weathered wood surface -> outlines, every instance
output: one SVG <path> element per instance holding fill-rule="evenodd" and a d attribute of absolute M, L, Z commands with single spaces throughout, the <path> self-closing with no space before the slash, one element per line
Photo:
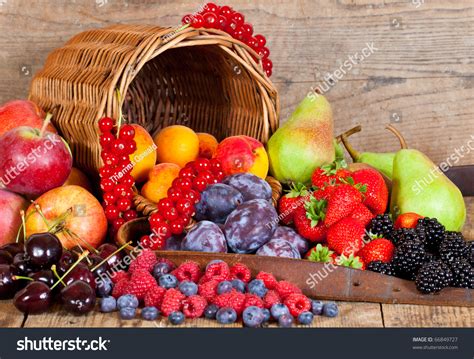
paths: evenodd
<path fill-rule="evenodd" d="M 474 3 L 470 0 L 338 0 L 301 0 L 297 2 L 286 0 L 232 0 L 231 5 L 245 13 L 248 20 L 254 24 L 257 31 L 266 35 L 274 64 L 274 75 L 272 79 L 280 90 L 283 122 L 300 99 L 313 87 L 324 87 L 324 76 L 335 72 L 342 65 L 346 73 L 331 85 L 327 95 L 334 107 L 337 132 L 348 128 L 355 123 L 362 123 L 366 134 L 354 136 L 354 145 L 363 150 L 385 151 L 395 148 L 396 142 L 382 128 L 389 122 L 398 122 L 410 145 L 427 153 L 438 163 L 465 147 L 456 164 L 474 164 L 474 151 L 467 148 L 474 125 L 474 99 L 472 95 L 474 72 Z M 0 102 L 19 97 L 26 97 L 32 74 L 41 68 L 48 53 L 68 40 L 72 35 L 84 30 L 117 22 L 158 24 L 165 26 L 177 26 L 183 14 L 193 12 L 198 4 L 194 1 L 110 0 L 79 0 L 73 1 L 44 0 L 32 2 L 28 0 L 0 0 L 0 79 Z M 360 54 L 368 42 L 376 48 L 364 61 L 358 61 L 350 70 L 343 63 L 356 53 Z"/>

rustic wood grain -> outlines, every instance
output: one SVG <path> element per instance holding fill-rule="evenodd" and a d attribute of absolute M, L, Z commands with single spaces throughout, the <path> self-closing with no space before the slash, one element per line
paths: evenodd
<path fill-rule="evenodd" d="M 21 327 L 25 317 L 23 313 L 20 312 L 13 306 L 12 301 L 8 300 L 8 301 L 4 300 L 0 302 L 0 329 L 5 327 L 10 328 L 17 328 Z"/>
<path fill-rule="evenodd" d="M 432 307 L 408 305 L 388 305 L 382 304 L 383 316 L 385 327 L 474 327 L 474 308 L 452 307 L 436 306 Z"/>
<path fill-rule="evenodd" d="M 474 126 L 472 89 L 474 85 L 474 22 L 474 3 L 470 0 L 436 0 L 423 2 L 390 0 L 301 0 L 297 2 L 277 0 L 233 0 L 232 5 L 243 12 L 256 29 L 267 36 L 274 68 L 273 79 L 281 90 L 282 121 L 311 87 L 319 84 L 327 73 L 333 73 L 349 56 L 361 51 L 367 42 L 373 42 L 377 50 L 362 62 L 357 64 L 332 86 L 327 95 L 334 106 L 337 131 L 360 121 L 370 132 L 353 138 L 359 148 L 376 151 L 391 150 L 396 143 L 387 134 L 383 134 L 383 125 L 394 118 L 402 117 L 401 127 L 411 145 L 427 153 L 436 163 L 444 160 L 457 148 L 466 144 Z M 110 0 L 62 2 L 61 16 L 57 16 L 58 1 L 7 0 L 0 8 L 0 75 L 2 82 L 0 89 L 0 102 L 19 97 L 26 97 L 32 73 L 40 69 L 48 53 L 80 31 L 117 22 L 158 24 L 169 26 L 178 26 L 182 15 L 193 11 L 197 5 L 194 1 Z M 474 164 L 474 151 L 470 151 L 457 164 Z"/>

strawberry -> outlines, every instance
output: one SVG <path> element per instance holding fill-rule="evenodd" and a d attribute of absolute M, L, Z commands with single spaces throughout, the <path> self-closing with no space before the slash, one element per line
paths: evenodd
<path fill-rule="evenodd" d="M 353 253 L 357 253 L 362 247 L 363 243 L 362 239 L 365 233 L 365 229 L 362 223 L 358 220 L 348 217 L 346 217 L 330 227 L 327 232 L 327 239 L 328 247 L 339 254 L 343 254 L 347 256 Z"/>
<path fill-rule="evenodd" d="M 310 261 L 316 262 L 331 263 L 335 263 L 333 255 L 335 253 L 326 246 L 321 245 L 323 244 L 318 243 L 315 247 L 312 248 L 306 253 L 305 258 L 309 260 Z"/>
<path fill-rule="evenodd" d="M 367 226 L 375 216 L 363 203 L 360 203 L 349 216 L 350 217 L 358 220 L 362 222 L 365 228 Z"/>
<path fill-rule="evenodd" d="M 387 208 L 388 200 L 388 195 L 389 195 L 387 186 L 383 177 L 377 170 L 370 168 L 365 168 L 353 172 L 352 177 L 355 183 L 365 185 L 366 187 L 365 197 L 363 203 L 375 214 L 383 214 Z"/>
<path fill-rule="evenodd" d="M 394 228 L 396 229 L 405 228 L 415 228 L 418 222 L 418 219 L 424 218 L 424 217 L 412 212 L 408 212 L 398 216 L 394 224 Z"/>
<path fill-rule="evenodd" d="M 302 206 L 304 199 L 309 197 L 309 192 L 306 187 L 302 184 L 296 184 L 291 187 L 290 192 L 285 195 L 281 197 L 278 203 L 278 209 L 280 216 L 281 222 L 287 225 L 291 224 L 293 221 L 294 213 L 297 208 Z"/>
<path fill-rule="evenodd" d="M 300 207 L 295 211 L 293 220 L 297 231 L 301 236 L 312 242 L 319 242 L 324 240 L 326 233 L 326 229 L 323 222 L 325 214 L 324 211 L 326 204 L 326 200 L 319 200 L 312 198 L 305 202 L 303 207 Z"/>
<path fill-rule="evenodd" d="M 336 263 L 337 265 L 357 269 L 365 270 L 366 268 L 366 263 L 359 257 L 361 256 L 354 256 L 354 254 L 350 254 L 349 256 L 342 255 L 338 257 L 337 256 Z"/>
<path fill-rule="evenodd" d="M 394 254 L 395 248 L 394 244 L 391 241 L 384 238 L 376 238 L 367 244 L 358 252 L 358 256 L 366 263 L 369 263 L 373 261 L 381 261 L 387 263 L 391 261 Z"/>
<path fill-rule="evenodd" d="M 362 202 L 363 197 L 359 189 L 349 183 L 345 183 L 347 184 L 342 184 L 336 187 L 330 196 L 328 201 L 325 219 L 324 218 L 324 222 L 327 227 L 331 226 L 343 218 L 349 216 Z"/>
<path fill-rule="evenodd" d="M 351 172 L 346 168 L 345 162 L 341 161 L 335 161 L 329 164 L 325 165 L 318 168 L 313 172 L 311 180 L 312 184 L 319 189 L 322 189 L 328 186 L 333 186 L 341 183 L 341 179 L 351 176 Z"/>

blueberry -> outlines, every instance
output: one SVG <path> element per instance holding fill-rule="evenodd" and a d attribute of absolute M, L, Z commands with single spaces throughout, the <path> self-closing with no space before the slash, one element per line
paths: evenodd
<path fill-rule="evenodd" d="M 323 305 L 323 315 L 329 317 L 335 317 L 337 316 L 339 312 L 337 304 L 334 302 L 329 302 Z"/>
<path fill-rule="evenodd" d="M 157 263 L 153 268 L 152 274 L 156 280 L 159 280 L 160 277 L 165 274 L 168 274 L 171 270 L 170 266 L 167 263 L 163 262 L 159 262 L 161 263 Z"/>
<path fill-rule="evenodd" d="M 269 322 L 271 317 L 271 313 L 269 309 L 265 308 L 261 310 L 263 311 L 262 312 L 264 316 L 263 324 L 264 323 L 265 323 Z"/>
<path fill-rule="evenodd" d="M 141 316 L 143 319 L 151 321 L 157 319 L 159 312 L 157 308 L 153 307 L 149 306 L 151 307 L 144 307 L 141 312 Z"/>
<path fill-rule="evenodd" d="M 216 316 L 218 323 L 223 324 L 231 324 L 237 321 L 237 314 L 235 310 L 231 308 L 227 307 L 223 307 L 217 311 Z"/>
<path fill-rule="evenodd" d="M 96 289 L 96 293 L 98 297 L 106 297 L 110 295 L 113 289 L 113 283 L 110 278 L 106 277 L 105 278 L 101 278 L 95 283 L 97 284 Z"/>
<path fill-rule="evenodd" d="M 205 318 L 210 319 L 216 319 L 216 314 L 219 309 L 219 307 L 218 306 L 214 304 L 209 304 L 205 309 L 204 314 Z"/>
<path fill-rule="evenodd" d="M 263 322 L 265 317 L 263 313 L 262 309 L 256 306 L 250 306 L 246 308 L 245 309 L 242 314 L 242 320 L 245 326 L 255 328 L 260 326 Z"/>
<path fill-rule="evenodd" d="M 222 294 L 230 292 L 233 288 L 233 286 L 231 282 L 229 281 L 223 281 L 219 283 L 217 287 L 217 294 Z"/>
<path fill-rule="evenodd" d="M 185 319 L 185 317 L 183 313 L 179 311 L 177 312 L 173 312 L 169 315 L 168 319 L 171 324 L 175 325 L 179 325 L 183 323 Z"/>
<path fill-rule="evenodd" d="M 312 323 L 314 317 L 313 313 L 307 311 L 299 314 L 297 319 L 299 323 L 304 325 L 308 325 Z"/>
<path fill-rule="evenodd" d="M 289 314 L 284 314 L 280 316 L 278 320 L 279 326 L 284 328 L 288 328 L 292 326 L 294 321 L 293 317 Z"/>
<path fill-rule="evenodd" d="M 252 294 L 254 294 L 262 298 L 265 296 L 268 290 L 265 286 L 264 282 L 259 279 L 255 279 L 248 283 L 247 288 L 248 292 Z"/>
<path fill-rule="evenodd" d="M 117 303 L 115 298 L 111 296 L 107 296 L 109 297 L 105 297 L 100 300 L 100 311 L 105 313 L 112 312 L 116 310 L 117 310 Z"/>
<path fill-rule="evenodd" d="M 324 302 L 317 300 L 312 300 L 312 308 L 311 310 L 314 315 L 321 315 L 323 311 Z"/>
<path fill-rule="evenodd" d="M 236 290 L 242 293 L 245 293 L 245 284 L 242 280 L 238 279 L 234 279 L 230 282 L 232 283 L 232 287 Z"/>
<path fill-rule="evenodd" d="M 188 297 L 194 295 L 196 295 L 198 291 L 198 287 L 194 282 L 188 281 L 184 281 L 180 283 L 178 287 L 182 294 L 183 294 Z"/>
<path fill-rule="evenodd" d="M 274 319 L 277 320 L 281 317 L 280 316 L 287 314 L 289 315 L 289 311 L 288 307 L 284 304 L 280 303 L 275 303 L 277 304 L 272 305 L 271 310 L 271 314 Z"/>
<path fill-rule="evenodd" d="M 174 288 L 178 285 L 178 281 L 176 277 L 174 275 L 170 274 L 165 274 L 159 277 L 159 285 L 164 288 L 167 289 Z"/>
<path fill-rule="evenodd" d="M 139 302 L 136 296 L 135 295 L 127 294 L 126 295 L 122 295 L 122 296 L 118 298 L 117 303 L 117 308 L 120 309 L 127 307 L 136 308 L 138 307 L 139 303 Z"/>
<path fill-rule="evenodd" d="M 129 320 L 135 318 L 136 312 L 136 308 L 132 307 L 124 307 L 120 309 L 120 318 L 125 320 Z"/>

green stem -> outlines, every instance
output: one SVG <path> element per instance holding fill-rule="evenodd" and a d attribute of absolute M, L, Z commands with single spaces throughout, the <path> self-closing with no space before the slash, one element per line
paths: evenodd
<path fill-rule="evenodd" d="M 122 125 L 123 118 L 122 107 L 121 98 L 121 94 L 119 89 L 116 89 L 116 95 L 118 103 L 119 108 L 119 112 L 117 130 L 117 138 L 119 138 L 121 125 Z"/>
<path fill-rule="evenodd" d="M 66 276 L 81 262 L 83 258 L 88 257 L 86 256 L 90 253 L 86 250 L 81 254 L 77 260 L 58 280 L 50 289 L 52 290 L 60 283 L 61 283 Z"/>
<path fill-rule="evenodd" d="M 115 251 L 108 256 L 104 259 L 92 269 L 91 268 L 91 272 L 93 272 L 99 268 L 102 265 L 106 262 L 113 256 L 120 252 L 122 250 L 127 246 L 131 244 L 133 242 L 131 241 L 128 242 L 124 244 Z"/>
<path fill-rule="evenodd" d="M 54 263 L 51 268 L 51 270 L 55 276 L 63 286 L 67 286 L 66 285 L 62 280 L 58 273 L 57 272 L 56 266 Z"/>
<path fill-rule="evenodd" d="M 48 112 L 43 123 L 42 127 L 40 131 L 40 137 L 42 138 L 47 127 L 50 123 L 51 119 L 53 116 L 53 114 Z"/>
<path fill-rule="evenodd" d="M 21 276 L 15 275 L 11 277 L 15 280 L 25 280 L 34 281 L 34 279 L 29 277 L 23 276 Z"/>

